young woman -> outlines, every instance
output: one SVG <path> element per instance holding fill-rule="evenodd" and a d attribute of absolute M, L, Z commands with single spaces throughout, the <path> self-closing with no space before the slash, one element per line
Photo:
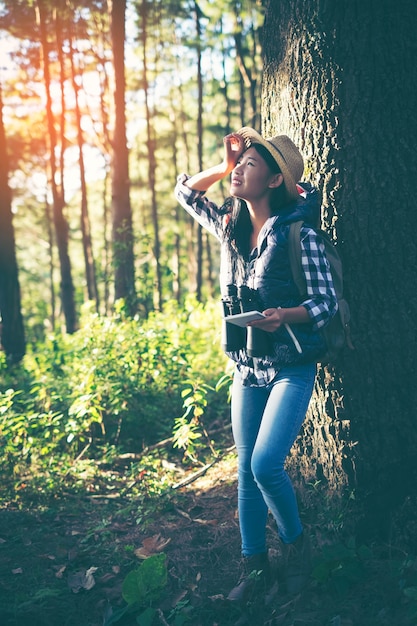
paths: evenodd
<path fill-rule="evenodd" d="M 175 195 L 184 208 L 203 226 L 215 235 L 221 243 L 220 289 L 226 306 L 239 301 L 244 310 L 257 307 L 266 317 L 249 324 L 246 338 L 229 332 L 229 344 L 225 346 L 226 354 L 236 362 L 232 393 L 232 428 L 238 454 L 238 503 L 242 550 L 242 574 L 228 596 L 229 601 L 245 601 L 253 591 L 271 582 L 266 542 L 266 523 L 269 509 L 275 519 L 282 544 L 285 563 L 285 585 L 288 593 L 297 593 L 307 581 L 310 570 L 309 540 L 300 520 L 295 493 L 284 467 L 285 461 L 303 422 L 313 389 L 317 360 L 325 347 L 319 331 L 337 311 L 337 303 L 324 247 L 314 229 L 318 223 L 320 209 L 317 191 L 307 183 L 297 184 L 303 173 L 303 158 L 293 142 L 285 135 L 265 139 L 253 129 L 246 127 L 224 138 L 224 159 L 220 164 L 191 177 L 184 174 L 178 178 Z M 288 237 L 291 221 L 304 221 L 301 231 L 302 262 L 307 286 L 307 297 L 302 303 L 292 277 L 288 249 Z M 230 198 L 221 208 L 209 201 L 205 190 L 231 173 Z M 229 321 L 225 327 L 231 331 Z"/>

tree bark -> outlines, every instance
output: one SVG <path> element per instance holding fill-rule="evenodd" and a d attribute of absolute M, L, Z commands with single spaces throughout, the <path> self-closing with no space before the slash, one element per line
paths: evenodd
<path fill-rule="evenodd" d="M 202 63 L 201 38 L 201 12 L 196 0 L 194 4 L 196 25 L 196 41 L 197 63 L 198 104 L 197 125 L 197 136 L 198 158 L 199 170 L 203 171 L 203 86 Z M 202 276 L 203 254 L 203 244 L 202 227 L 197 223 L 197 263 L 196 292 L 197 300 L 201 302 L 202 296 Z"/>
<path fill-rule="evenodd" d="M 43 66 L 46 96 L 46 111 L 50 149 L 51 188 L 52 190 L 54 223 L 60 263 L 61 279 L 61 300 L 66 323 L 67 333 L 73 333 L 77 327 L 77 322 L 71 264 L 68 250 L 69 232 L 68 224 L 63 211 L 65 203 L 63 189 L 62 170 L 59 189 L 57 179 L 58 168 L 55 151 L 57 146 L 57 136 L 52 106 L 51 83 L 49 61 L 49 49 L 47 29 L 47 10 L 42 1 L 38 0 L 37 4 L 39 19 L 41 43 L 43 55 Z M 62 152 L 64 147 L 60 146 Z"/>
<path fill-rule="evenodd" d="M 331 0 L 271 0 L 267 3 L 264 33 L 263 132 L 267 135 L 288 133 L 301 148 L 306 158 L 305 176 L 319 186 L 323 194 L 322 224 L 334 237 L 344 260 L 346 293 L 351 305 L 354 351 L 345 355 L 336 368 L 320 368 L 316 389 L 303 433 L 293 451 L 300 473 L 306 480 L 319 479 L 335 492 L 355 489 L 365 507 L 366 515 L 363 527 L 366 531 L 386 523 L 390 512 L 415 488 L 417 433 L 414 422 L 417 400 L 416 371 L 416 339 L 417 295 L 415 274 L 417 217 L 410 182 L 415 180 L 417 167 L 415 158 L 416 116 L 416 89 L 410 89 L 410 78 L 415 72 L 415 42 L 408 26 L 417 20 L 417 4 L 411 0 L 336 3 Z"/>
<path fill-rule="evenodd" d="M 154 299 L 154 305 L 156 309 L 161 311 L 163 303 L 162 286 L 161 251 L 159 231 L 159 222 L 157 206 L 156 189 L 156 149 L 155 134 L 152 122 L 152 113 L 150 105 L 150 100 L 148 70 L 148 61 L 149 56 L 148 43 L 148 33 L 149 23 L 148 16 L 149 4 L 148 0 L 143 0 L 139 9 L 139 15 L 141 19 L 142 56 L 143 74 L 143 83 L 145 103 L 147 138 L 146 142 L 148 157 L 148 181 L 151 198 L 151 212 L 154 238 L 153 251 L 156 274 Z"/>
<path fill-rule="evenodd" d="M 0 315 L 1 319 L 0 342 L 10 362 L 19 362 L 25 354 L 25 337 L 20 298 L 20 290 L 18 276 L 18 268 L 16 258 L 15 241 L 11 205 L 11 196 L 8 181 L 8 158 L 5 131 L 3 121 L 3 107 L 2 94 L 0 85 L 0 161 L 2 165 L 0 169 Z"/>
<path fill-rule="evenodd" d="M 250 125 L 256 128 L 257 116 L 257 99 L 256 92 L 257 78 L 255 72 L 248 65 L 249 56 L 244 49 L 244 43 L 245 39 L 242 33 L 242 22 L 240 12 L 240 4 L 235 4 L 234 9 L 235 29 L 234 38 L 236 54 L 236 63 L 240 74 L 241 96 L 241 117 L 243 125 Z M 249 110 L 246 112 L 245 94 L 246 90 L 249 95 Z"/>
<path fill-rule="evenodd" d="M 99 297 L 97 284 L 95 263 L 92 242 L 90 220 L 88 206 L 88 199 L 84 156 L 83 152 L 84 140 L 82 126 L 81 113 L 79 99 L 79 87 L 77 83 L 74 59 L 74 48 L 72 38 L 72 34 L 69 35 L 69 49 L 72 85 L 74 93 L 75 114 L 77 129 L 77 137 L 79 156 L 79 164 L 81 195 L 81 212 L 80 219 L 85 270 L 88 298 L 91 301 L 95 302 L 96 311 L 99 311 Z"/>
<path fill-rule="evenodd" d="M 111 10 L 111 30 L 115 79 L 115 91 L 114 95 L 115 109 L 115 124 L 113 140 L 112 201 L 113 235 L 113 257 L 115 277 L 115 300 L 124 299 L 127 312 L 133 315 L 137 307 L 136 297 L 134 263 L 134 242 L 130 196 L 130 187 L 128 153 L 126 134 L 124 53 L 126 0 L 117 1 L 113 0 Z"/>

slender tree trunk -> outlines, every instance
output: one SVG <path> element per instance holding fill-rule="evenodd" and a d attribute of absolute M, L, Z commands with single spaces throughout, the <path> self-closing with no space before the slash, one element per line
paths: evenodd
<path fill-rule="evenodd" d="M 223 90 L 225 102 L 225 113 L 226 121 L 225 134 L 229 134 L 232 132 L 231 123 L 231 104 L 229 96 L 228 83 L 228 78 L 226 70 L 227 54 L 224 46 L 223 35 L 223 21 L 221 18 L 220 23 L 220 34 L 222 38 L 222 70 Z"/>
<path fill-rule="evenodd" d="M 82 241 L 87 287 L 88 299 L 95 302 L 96 310 L 99 311 L 99 299 L 96 276 L 95 264 L 92 243 L 91 230 L 88 206 L 88 199 L 83 150 L 84 139 L 81 124 L 81 114 L 79 102 L 79 88 L 76 80 L 76 76 L 74 64 L 74 51 L 71 39 L 69 52 L 70 58 L 72 83 L 75 100 L 75 107 L 77 130 L 77 137 L 79 156 L 79 165 L 81 189 L 81 225 Z"/>
<path fill-rule="evenodd" d="M 56 39 L 56 48 L 58 60 L 60 77 L 60 91 L 61 107 L 59 119 L 59 141 L 57 141 L 56 152 L 59 152 L 59 156 L 56 157 L 58 165 L 60 194 L 65 205 L 65 177 L 64 179 L 65 166 L 64 157 L 67 143 L 66 134 L 66 103 L 65 94 L 66 66 L 64 52 L 64 46 L 62 32 L 61 10 L 63 9 L 62 4 L 62 0 L 58 0 L 51 8 L 51 19 L 54 23 Z M 49 64 L 49 56 L 48 61 Z"/>
<path fill-rule="evenodd" d="M 49 63 L 49 49 L 46 24 L 47 15 L 43 1 L 38 0 L 37 4 L 43 57 L 43 65 L 46 96 L 46 110 L 50 148 L 51 185 L 53 201 L 53 211 L 55 231 L 60 263 L 61 279 L 61 300 L 66 323 L 67 332 L 72 333 L 76 330 L 77 324 L 71 265 L 68 249 L 69 231 L 68 224 L 63 212 L 64 206 L 62 179 L 60 188 L 58 188 L 56 154 L 57 141 L 54 117 L 52 107 L 51 85 Z"/>
<path fill-rule="evenodd" d="M 100 267 L 102 274 L 102 281 L 104 285 L 104 313 L 109 313 L 111 309 L 111 292 L 112 279 L 111 275 L 112 271 L 112 259 L 111 240 L 112 236 L 110 232 L 111 228 L 111 208 L 109 204 L 111 181 L 111 167 L 107 162 L 106 155 L 111 153 L 111 141 L 108 108 L 106 102 L 106 98 L 109 94 L 109 77 L 104 60 L 106 45 L 106 38 L 100 21 L 100 46 L 95 52 L 97 56 L 97 70 L 100 82 L 100 118 L 102 131 L 100 134 L 100 142 L 102 145 L 103 155 L 106 161 L 102 192 L 103 237 L 102 245 L 103 249 Z"/>
<path fill-rule="evenodd" d="M 149 52 L 147 47 L 148 29 L 148 0 L 143 0 L 140 9 L 142 40 L 142 51 L 143 77 L 145 101 L 147 136 L 148 168 L 148 179 L 149 189 L 151 196 L 151 209 L 154 238 L 153 252 L 154 256 L 156 273 L 156 298 L 154 298 L 156 308 L 162 311 L 162 279 L 160 254 L 159 225 L 156 194 L 156 168 L 155 139 L 149 100 L 149 91 L 148 68 L 147 60 Z"/>
<path fill-rule="evenodd" d="M 187 265 L 186 269 L 187 273 L 187 289 L 191 292 L 196 292 L 197 288 L 196 284 L 197 270 L 196 250 L 193 244 L 195 237 L 194 233 L 197 227 L 195 220 L 187 213 L 180 211 L 186 224 L 186 238 L 187 252 L 186 250 Z M 183 88 L 180 81 L 178 86 L 179 108 L 178 116 L 181 121 L 180 130 L 181 143 L 185 152 L 186 164 L 186 170 L 189 174 L 192 170 L 190 150 L 190 141 L 188 129 L 188 120 L 185 107 Z M 180 256 L 178 271 L 180 277 L 182 272 Z M 177 72 L 180 77 L 181 68 L 179 63 L 177 66 Z"/>
<path fill-rule="evenodd" d="M 415 275 L 417 216 L 411 184 L 416 179 L 415 139 L 417 135 L 416 108 L 416 91 L 410 88 L 410 78 L 415 72 L 415 42 L 409 25 L 417 22 L 417 4 L 411 0 L 339 3 L 304 0 L 270 1 L 267 7 L 264 33 L 265 65 L 262 108 L 265 134 L 289 133 L 307 156 L 307 174 L 323 191 L 323 224 L 333 235 L 344 259 L 346 288 L 353 315 L 352 325 L 355 351 L 347 354 L 337 367 L 321 369 L 303 438 L 298 441 L 298 466 L 305 479 L 324 480 L 335 493 L 347 488 L 356 490 L 366 510 L 363 532 L 381 528 L 389 522 L 390 512 L 410 493 L 416 490 L 416 465 L 417 433 L 415 426 L 417 399 L 416 375 L 417 371 L 416 348 L 417 293 Z"/>
<path fill-rule="evenodd" d="M 197 66 L 198 98 L 197 131 L 198 158 L 199 170 L 203 171 L 203 89 L 202 66 L 201 39 L 201 33 L 200 10 L 197 2 L 195 2 L 196 36 Z M 203 245 L 202 228 L 198 223 L 197 228 L 197 263 L 196 292 L 197 300 L 201 302 L 202 296 L 202 275 L 203 253 Z"/>
<path fill-rule="evenodd" d="M 241 104 L 243 108 L 241 112 L 242 123 L 255 127 L 257 110 L 257 100 L 256 93 L 257 79 L 252 70 L 248 67 L 247 60 L 243 46 L 242 27 L 239 6 L 235 4 L 235 30 L 234 39 L 235 45 L 237 66 L 239 70 L 241 79 L 241 88 L 243 92 L 249 93 L 249 109 L 247 112 L 244 106 L 246 98 L 243 97 Z"/>
<path fill-rule="evenodd" d="M 18 268 L 16 258 L 15 241 L 11 205 L 11 196 L 8 181 L 8 157 L 6 143 L 6 138 L 3 120 L 3 106 L 2 93 L 0 84 L 0 161 L 1 165 L 0 172 L 0 315 L 1 319 L 0 336 L 0 342 L 10 362 L 19 362 L 25 354 L 25 337 L 20 298 L 20 290 L 18 276 Z"/>
<path fill-rule="evenodd" d="M 177 302 L 181 301 L 182 282 L 180 273 L 181 265 L 180 260 L 181 256 L 180 217 L 180 211 L 179 204 L 176 202 L 174 212 L 175 231 L 174 238 L 174 242 L 172 260 L 173 284 L 172 291 Z M 171 106 L 170 119 L 172 127 L 172 154 L 174 174 L 176 180 L 179 173 L 178 168 L 177 154 L 178 146 L 178 136 L 177 113 L 175 109 L 174 103 L 171 99 Z"/>
<path fill-rule="evenodd" d="M 51 312 L 50 321 L 52 330 L 55 330 L 56 324 L 56 298 L 54 280 L 54 270 L 55 266 L 54 261 L 54 249 L 53 230 L 52 226 L 53 222 L 53 217 L 51 209 L 46 198 L 45 199 L 45 217 L 48 240 L 49 258 L 49 286 L 50 290 Z"/>
<path fill-rule="evenodd" d="M 111 284 L 111 243 L 109 233 L 110 228 L 109 221 L 110 212 L 108 204 L 108 198 L 110 198 L 110 194 L 108 190 L 111 182 L 109 173 L 106 167 L 106 174 L 103 182 L 102 195 L 103 200 L 102 204 L 103 208 L 103 251 L 101 269 L 102 269 L 104 286 L 104 310 L 107 315 L 111 308 L 110 288 Z"/>
<path fill-rule="evenodd" d="M 126 0 L 113 0 L 111 8 L 111 29 L 115 78 L 115 91 L 114 95 L 115 109 L 115 124 L 113 142 L 112 203 L 113 233 L 113 258 L 115 277 L 115 299 L 124 299 L 128 314 L 134 314 L 137 305 L 136 298 L 134 263 L 134 242 L 130 196 L 130 187 L 125 110 L 125 76 L 124 53 Z"/>

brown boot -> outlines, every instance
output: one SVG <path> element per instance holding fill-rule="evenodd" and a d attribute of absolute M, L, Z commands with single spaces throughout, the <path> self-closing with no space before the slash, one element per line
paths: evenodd
<path fill-rule="evenodd" d="M 312 569 L 311 562 L 311 549 L 309 535 L 304 531 L 293 544 L 282 544 L 285 567 L 285 584 L 288 595 L 296 595 L 304 588 L 308 581 Z"/>
<path fill-rule="evenodd" d="M 226 599 L 232 602 L 242 603 L 259 593 L 264 593 L 266 590 L 270 581 L 270 567 L 267 553 L 264 553 L 242 558 L 241 574 L 237 584 L 230 592 Z"/>

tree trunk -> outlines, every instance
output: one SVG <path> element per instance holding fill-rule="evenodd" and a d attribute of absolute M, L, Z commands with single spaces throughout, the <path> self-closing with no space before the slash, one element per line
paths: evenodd
<path fill-rule="evenodd" d="M 178 303 L 181 301 L 182 288 L 181 269 L 180 259 L 181 259 L 180 215 L 185 212 L 180 212 L 179 203 L 176 203 L 173 214 L 174 218 L 174 242 L 172 254 L 172 264 L 171 266 L 173 278 L 172 283 L 172 290 L 173 296 Z M 170 116 L 172 139 L 171 143 L 172 149 L 172 159 L 174 176 L 176 180 L 179 173 L 178 168 L 177 149 L 178 151 L 178 130 L 177 113 L 173 99 L 171 98 Z"/>
<path fill-rule="evenodd" d="M 181 262 L 180 247 L 177 246 L 178 264 L 178 278 L 179 282 L 178 293 L 178 299 L 180 302 L 181 282 L 181 277 L 184 272 L 184 284 L 190 292 L 196 292 L 197 261 L 195 248 L 193 244 L 195 237 L 194 232 L 197 226 L 195 220 L 187 213 L 180 209 L 177 203 L 176 214 L 178 217 L 178 233 L 180 233 L 180 222 L 185 222 L 186 243 L 187 249 L 186 257 L 187 261 L 185 268 L 181 267 Z M 180 80 L 177 87 L 178 93 L 179 105 L 178 118 L 180 121 L 180 130 L 179 135 L 185 152 L 186 172 L 188 173 L 192 172 L 189 129 L 182 83 Z M 177 60 L 177 70 L 178 76 L 181 76 L 181 67 Z M 174 148 L 176 151 L 177 147 L 175 144 Z M 175 172 L 179 173 L 176 167 Z M 179 242 L 177 236 L 177 244 Z M 179 215 L 183 216 L 180 219 Z"/>
<path fill-rule="evenodd" d="M 96 311 L 99 311 L 99 298 L 97 285 L 95 264 L 92 244 L 91 229 L 88 205 L 88 200 L 83 149 L 84 141 L 81 123 L 81 113 L 79 101 L 79 88 L 77 82 L 74 61 L 74 49 L 71 35 L 69 41 L 69 49 L 72 83 L 74 94 L 75 113 L 77 129 L 77 137 L 79 156 L 79 163 L 81 194 L 81 214 L 80 218 L 85 271 L 87 287 L 88 299 L 95 302 Z"/>
<path fill-rule="evenodd" d="M 109 200 L 111 193 L 109 190 L 112 184 L 111 175 L 111 167 L 106 158 L 105 173 L 102 189 L 102 207 L 103 229 L 102 249 L 101 262 L 99 266 L 103 285 L 104 293 L 103 298 L 104 304 L 103 309 L 106 314 L 110 313 L 111 307 L 112 261 L 111 207 Z M 111 153 L 111 140 L 110 133 L 109 114 L 107 104 L 107 98 L 110 90 L 108 73 L 106 64 L 103 59 L 104 54 L 104 50 L 106 46 L 104 33 L 100 29 L 100 37 L 101 45 L 95 50 L 97 57 L 97 71 L 100 78 L 100 120 L 102 127 L 101 139 L 103 156 Z"/>
<path fill-rule="evenodd" d="M 45 217 L 47 237 L 49 255 L 48 259 L 49 263 L 49 283 L 50 295 L 51 309 L 50 320 L 51 328 L 54 332 L 56 328 L 56 299 L 54 277 L 54 270 L 55 266 L 54 259 L 54 248 L 53 225 L 53 217 L 51 208 L 46 197 L 45 200 Z"/>
<path fill-rule="evenodd" d="M 262 105 L 264 134 L 288 133 L 306 155 L 306 176 L 323 191 L 323 223 L 336 240 L 344 260 L 346 292 L 352 311 L 352 326 L 355 351 L 347 353 L 335 369 L 320 369 L 317 386 L 304 431 L 294 450 L 300 472 L 305 479 L 326 481 L 332 490 L 354 489 L 366 505 L 365 529 L 381 525 L 389 519 L 389 513 L 416 485 L 416 465 L 417 431 L 414 426 L 417 398 L 416 373 L 416 339 L 417 295 L 415 274 L 417 218 L 410 182 L 415 180 L 417 166 L 415 157 L 416 117 L 416 89 L 410 89 L 410 78 L 415 72 L 415 41 L 409 26 L 417 21 L 417 4 L 412 0 L 335 3 L 331 0 L 270 0 L 267 5 L 264 33 L 265 66 Z"/>
<path fill-rule="evenodd" d="M 113 235 L 113 257 L 115 276 L 115 299 L 124 299 L 127 312 L 132 315 L 136 309 L 136 297 L 134 263 L 132 215 L 130 200 L 130 185 L 127 142 L 126 137 L 124 53 L 126 0 L 117 1 L 113 0 L 111 11 L 111 30 L 115 79 L 115 91 L 114 95 L 115 109 L 115 124 L 113 142 L 112 201 Z"/>
<path fill-rule="evenodd" d="M 15 243 L 11 205 L 11 196 L 8 181 L 8 160 L 5 131 L 3 121 L 3 101 L 0 85 L 0 161 L 2 165 L 0 169 L 0 313 L 1 321 L 0 342 L 10 362 L 19 362 L 25 354 L 25 337 L 20 300 L 20 290 L 18 278 L 18 270 L 16 258 Z"/>
<path fill-rule="evenodd" d="M 156 190 L 156 174 L 155 135 L 152 123 L 152 115 L 150 107 L 148 72 L 148 65 L 147 61 L 149 53 L 147 45 L 148 31 L 148 0 L 144 0 L 140 6 L 139 13 L 141 20 L 142 50 L 143 78 L 146 117 L 147 139 L 146 143 L 148 156 L 148 179 L 149 189 L 151 196 L 151 210 L 154 238 L 153 252 L 156 272 L 154 303 L 155 308 L 161 311 L 163 302 L 162 291 L 161 250 L 159 234 L 159 223 L 157 207 Z"/>
<path fill-rule="evenodd" d="M 197 2 L 195 2 L 196 36 L 197 66 L 198 100 L 197 128 L 198 158 L 199 170 L 203 171 L 203 88 L 202 65 L 201 40 L 201 33 L 200 10 Z M 197 265 L 196 288 L 196 296 L 199 302 L 202 298 L 202 274 L 203 252 L 203 246 L 202 227 L 197 223 Z"/>
<path fill-rule="evenodd" d="M 226 68 L 228 54 L 225 48 L 223 37 L 223 20 L 221 17 L 220 22 L 220 32 L 222 44 L 221 50 L 222 68 L 222 75 L 223 91 L 225 103 L 225 135 L 232 133 L 232 110 L 231 101 L 229 95 L 229 91 L 228 78 Z"/>
<path fill-rule="evenodd" d="M 244 39 L 242 33 L 242 23 L 239 4 L 234 6 L 235 31 L 234 38 L 236 54 L 236 61 L 240 74 L 241 79 L 240 81 L 242 93 L 241 110 L 242 124 L 256 127 L 257 115 L 257 110 L 256 85 L 257 81 L 253 71 L 248 67 L 248 57 L 245 53 L 244 48 Z M 244 92 L 247 90 L 249 94 L 249 109 L 246 113 Z"/>
<path fill-rule="evenodd" d="M 46 21 L 47 15 L 45 7 L 42 1 L 38 0 L 37 4 L 39 19 L 41 43 L 43 55 L 43 66 L 46 96 L 46 110 L 50 148 L 51 190 L 52 188 L 54 224 L 60 263 L 61 279 L 61 300 L 66 323 L 67 332 L 72 333 L 76 330 L 77 324 L 71 264 L 68 249 L 69 229 L 68 224 L 63 212 L 64 204 L 63 185 L 61 172 L 60 188 L 58 188 L 57 177 L 58 170 L 55 151 L 57 144 L 57 137 L 52 106 L 51 86 L 49 62 L 49 50 Z"/>

